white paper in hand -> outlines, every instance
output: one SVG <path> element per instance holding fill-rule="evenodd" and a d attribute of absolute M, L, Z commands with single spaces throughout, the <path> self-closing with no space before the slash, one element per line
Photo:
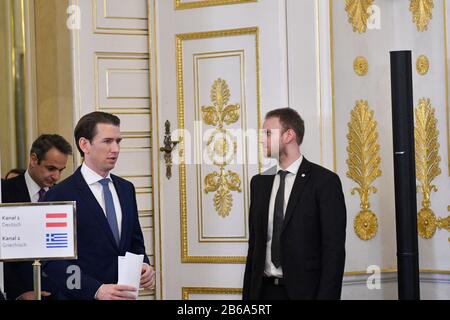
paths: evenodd
<path fill-rule="evenodd" d="M 118 285 L 125 285 L 133 287 L 139 290 L 142 267 L 143 263 L 144 255 L 137 255 L 127 252 L 125 256 L 118 256 Z M 136 292 L 135 296 L 137 299 L 138 292 Z"/>

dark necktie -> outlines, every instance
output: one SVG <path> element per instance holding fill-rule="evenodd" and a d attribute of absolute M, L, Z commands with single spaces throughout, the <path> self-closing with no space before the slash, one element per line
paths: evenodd
<path fill-rule="evenodd" d="M 109 186 L 110 179 L 103 179 L 98 182 L 102 185 L 105 204 L 106 216 L 115 240 L 117 245 L 119 246 L 120 240 L 119 232 L 116 214 L 113 198 Z"/>
<path fill-rule="evenodd" d="M 38 194 L 39 194 L 38 202 L 43 202 L 45 197 L 46 192 L 45 189 L 41 188 L 43 189 L 40 189 Z"/>
<path fill-rule="evenodd" d="M 280 177 L 280 184 L 276 196 L 274 208 L 273 229 L 272 237 L 271 254 L 271 258 L 272 262 L 277 269 L 281 266 L 281 233 L 283 225 L 284 217 L 284 208 L 285 186 L 285 177 L 290 172 L 280 170 L 278 173 Z"/>

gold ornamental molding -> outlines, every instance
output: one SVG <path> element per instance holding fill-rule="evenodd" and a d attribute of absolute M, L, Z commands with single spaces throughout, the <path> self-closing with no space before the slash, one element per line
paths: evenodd
<path fill-rule="evenodd" d="M 196 287 L 183 287 L 182 290 L 182 299 L 184 300 L 188 300 L 190 299 L 190 295 L 242 295 L 243 291 L 242 288 L 218 288 Z"/>
<path fill-rule="evenodd" d="M 202 106 L 203 120 L 205 124 L 216 127 L 216 129 L 208 140 L 207 145 L 208 155 L 213 164 L 219 167 L 219 172 L 214 172 L 206 176 L 204 180 L 205 184 L 205 194 L 215 192 L 214 201 L 214 206 L 217 213 L 224 218 L 228 217 L 231 211 L 233 204 L 233 197 L 231 192 L 235 191 L 241 193 L 241 180 L 238 174 L 234 172 L 225 170 L 226 166 L 232 162 L 237 152 L 237 144 L 236 140 L 223 126 L 230 125 L 239 121 L 241 105 L 237 104 L 228 104 L 231 94 L 228 85 L 225 80 L 219 78 L 213 83 L 211 91 L 211 98 L 212 106 Z"/>
<path fill-rule="evenodd" d="M 352 24 L 353 30 L 354 32 L 363 33 L 367 32 L 367 23 L 370 17 L 368 10 L 373 4 L 374 0 L 346 0 L 346 5 L 345 9 L 349 18 L 348 22 Z"/>
<path fill-rule="evenodd" d="M 433 191 L 437 192 L 438 188 L 433 184 L 433 180 L 442 173 L 440 166 L 441 158 L 439 154 L 440 145 L 438 141 L 439 137 L 439 132 L 437 129 L 437 120 L 435 116 L 435 109 L 432 107 L 430 99 L 424 98 L 419 100 L 419 105 L 415 111 L 416 124 L 415 128 L 416 172 L 417 178 L 420 183 L 418 190 L 423 196 L 422 207 L 418 214 L 418 227 L 419 235 L 425 239 L 431 239 L 435 234 L 438 229 L 441 229 L 450 231 L 450 216 L 446 218 L 438 218 L 431 208 L 431 195 Z"/>
<path fill-rule="evenodd" d="M 206 7 L 215 6 L 227 5 L 236 4 L 247 3 L 256 2 L 259 0 L 201 0 L 197 1 L 185 2 L 181 0 L 174 0 L 175 2 L 175 9 L 177 10 L 190 9 Z"/>
<path fill-rule="evenodd" d="M 424 55 L 420 55 L 417 59 L 416 66 L 417 71 L 419 75 L 426 75 L 428 72 L 430 67 L 430 63 L 428 57 Z"/>
<path fill-rule="evenodd" d="M 355 73 L 359 76 L 366 76 L 368 73 L 369 69 L 369 65 L 368 61 L 365 57 L 361 56 L 357 56 L 354 61 L 353 66 Z"/>
<path fill-rule="evenodd" d="M 432 19 L 432 12 L 434 8 L 434 0 L 410 0 L 410 10 L 413 16 L 413 22 L 416 24 L 418 31 L 422 32 L 428 30 L 429 23 Z"/>
<path fill-rule="evenodd" d="M 350 192 L 354 195 L 358 191 L 361 201 L 360 205 L 361 210 L 354 220 L 354 231 L 361 240 L 368 241 L 376 236 L 378 229 L 378 220 L 376 215 L 370 209 L 370 203 L 369 198 L 371 193 L 377 193 L 378 189 L 371 185 L 382 174 L 380 168 L 381 159 L 379 155 L 380 146 L 378 143 L 378 138 L 377 123 L 374 119 L 374 112 L 370 109 L 367 101 L 361 100 L 356 102 L 356 106 L 351 113 L 351 122 L 348 124 L 349 132 L 347 136 L 349 144 L 347 148 L 349 158 L 347 160 L 348 169 L 347 176 L 359 185 Z"/>

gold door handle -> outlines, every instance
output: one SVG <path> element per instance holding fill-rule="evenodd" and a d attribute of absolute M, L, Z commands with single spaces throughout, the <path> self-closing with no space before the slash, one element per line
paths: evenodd
<path fill-rule="evenodd" d="M 179 144 L 179 141 L 172 141 L 171 130 L 171 126 L 170 121 L 167 120 L 165 123 L 165 130 L 164 147 L 160 147 L 160 151 L 164 153 L 164 157 L 166 165 L 166 177 L 170 180 L 172 176 L 172 153 L 177 145 Z"/>

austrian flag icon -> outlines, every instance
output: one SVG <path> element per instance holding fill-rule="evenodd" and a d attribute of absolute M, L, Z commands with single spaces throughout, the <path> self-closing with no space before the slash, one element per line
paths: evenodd
<path fill-rule="evenodd" d="M 65 213 L 46 213 L 46 228 L 67 228 L 67 214 Z"/>

